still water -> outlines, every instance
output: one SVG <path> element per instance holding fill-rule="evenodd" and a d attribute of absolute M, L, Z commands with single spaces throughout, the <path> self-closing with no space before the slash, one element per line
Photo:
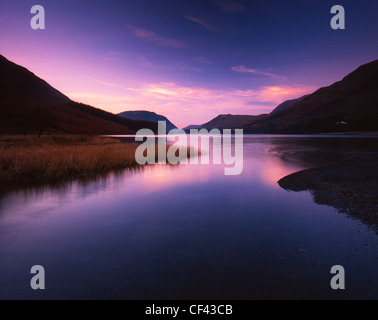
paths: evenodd
<path fill-rule="evenodd" d="M 276 181 L 290 173 L 342 159 L 362 151 L 378 151 L 378 139 L 371 137 L 245 136 L 244 147 L 244 172 L 238 176 L 225 176 L 223 166 L 209 165 L 150 166 L 140 170 L 129 170 L 112 174 L 106 177 L 31 189 L 10 191 L 0 195 L 0 299 L 235 299 L 243 299 L 378 298 L 378 236 L 366 226 L 338 212 L 332 207 L 317 205 L 309 192 L 288 192 L 280 188 Z M 30 287 L 32 265 L 42 265 L 46 271 L 46 291 L 33 291 Z M 346 291 L 332 291 L 330 268 L 335 265 L 342 265 L 346 271 Z"/>

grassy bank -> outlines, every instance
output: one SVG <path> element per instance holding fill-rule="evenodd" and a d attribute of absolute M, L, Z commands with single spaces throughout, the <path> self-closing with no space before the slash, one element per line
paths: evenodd
<path fill-rule="evenodd" d="M 123 142 L 119 139 L 113 138 L 89 136 L 76 136 L 60 135 L 62 136 L 29 137 L 7 136 L 3 137 L 0 141 L 0 184 L 26 184 L 46 182 L 57 182 L 63 180 L 107 173 L 111 171 L 135 167 L 139 166 L 135 159 L 135 152 L 138 145 L 134 143 L 127 143 Z"/>

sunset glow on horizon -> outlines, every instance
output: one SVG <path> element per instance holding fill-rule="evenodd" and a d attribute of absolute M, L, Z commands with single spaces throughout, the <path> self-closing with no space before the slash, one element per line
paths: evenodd
<path fill-rule="evenodd" d="M 132 110 L 144 110 L 156 112 L 169 118 L 176 126 L 183 127 L 193 124 L 203 124 L 220 114 L 237 114 L 256 115 L 269 112 L 286 100 L 297 98 L 340 80 L 360 65 L 378 58 L 377 30 L 373 23 L 378 9 L 378 4 L 366 2 L 366 6 L 343 0 L 348 10 L 347 30 L 333 31 L 329 24 L 332 1 L 327 1 L 323 4 L 292 1 L 288 4 L 277 1 L 275 5 L 252 1 L 221 0 L 183 1 L 163 0 L 119 1 L 37 1 L 46 9 L 46 30 L 31 30 L 30 25 L 30 8 L 36 3 L 26 0 L 0 4 L 0 55 L 28 69 L 73 100 L 115 113 Z"/>

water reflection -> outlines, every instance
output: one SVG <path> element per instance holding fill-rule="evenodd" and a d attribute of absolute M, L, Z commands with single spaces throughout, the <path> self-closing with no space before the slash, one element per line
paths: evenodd
<path fill-rule="evenodd" d="M 289 193 L 279 187 L 277 181 L 287 174 L 340 159 L 361 151 L 378 151 L 375 139 L 335 137 L 331 138 L 258 136 L 246 137 L 244 149 L 244 170 L 241 176 L 224 176 L 224 166 L 194 165 L 164 166 L 160 165 L 113 173 L 103 177 L 68 182 L 63 184 L 11 191 L 0 195 L 0 273 L 8 276 L 0 278 L 0 298 L 112 298 L 135 299 L 208 299 L 287 298 L 378 298 L 377 272 L 378 242 L 376 235 L 365 227 L 326 206 L 316 205 L 308 193 Z M 336 264 L 342 264 L 353 277 L 349 285 L 351 289 L 336 296 L 329 288 L 329 268 Z M 44 265 L 50 276 L 46 292 L 31 292 L 28 288 L 30 267 L 35 264 Z"/>

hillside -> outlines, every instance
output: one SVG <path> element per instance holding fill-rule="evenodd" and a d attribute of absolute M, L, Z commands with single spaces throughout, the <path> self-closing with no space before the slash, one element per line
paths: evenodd
<path fill-rule="evenodd" d="M 282 112 L 293 108 L 305 99 L 305 98 L 309 96 L 307 95 L 300 98 L 286 101 L 281 104 L 270 113 L 270 115 L 274 115 L 280 112 Z"/>
<path fill-rule="evenodd" d="M 363 65 L 340 81 L 328 87 L 322 88 L 318 90 L 314 93 L 303 98 L 303 100 L 291 107 L 272 114 L 266 118 L 244 127 L 246 133 L 282 133 L 286 134 L 303 133 L 324 133 L 354 131 L 374 131 L 378 130 L 378 59 L 373 62 Z"/>
<path fill-rule="evenodd" d="M 261 120 L 265 119 L 268 115 L 251 116 L 245 115 L 219 115 L 219 116 L 215 118 L 207 123 L 201 125 L 201 128 L 210 129 L 214 129 L 214 128 L 222 130 L 223 129 L 233 129 L 242 128 L 247 125 L 249 125 Z"/>
<path fill-rule="evenodd" d="M 378 59 L 360 67 L 340 81 L 328 87 L 322 88 L 312 94 L 296 99 L 286 101 L 281 104 L 270 113 L 257 116 L 243 115 L 220 115 L 207 123 L 199 126 L 190 126 L 184 129 L 192 128 L 244 129 L 244 133 L 261 134 L 302 134 L 365 131 L 378 131 Z"/>
<path fill-rule="evenodd" d="M 167 126 L 167 131 L 169 131 L 177 128 L 175 125 L 164 116 L 154 113 L 156 112 L 142 111 L 127 111 L 125 112 L 119 113 L 118 115 L 124 118 L 131 120 L 148 121 L 157 123 L 157 122 L 161 121 L 165 121 Z"/>
<path fill-rule="evenodd" d="M 27 134 L 47 132 L 84 134 L 128 134 L 133 133 L 140 128 L 151 128 L 156 129 L 155 125 L 148 122 L 138 122 L 122 118 L 115 115 L 99 109 L 72 101 L 67 97 L 38 77 L 26 69 L 11 62 L 4 57 L 0 55 L 0 98 L 1 102 L 0 109 L 0 134 Z"/>
<path fill-rule="evenodd" d="M 203 128 L 202 127 L 202 125 L 188 125 L 190 126 L 186 126 L 186 127 L 182 129 L 188 132 L 191 130 L 195 130 Z"/>

